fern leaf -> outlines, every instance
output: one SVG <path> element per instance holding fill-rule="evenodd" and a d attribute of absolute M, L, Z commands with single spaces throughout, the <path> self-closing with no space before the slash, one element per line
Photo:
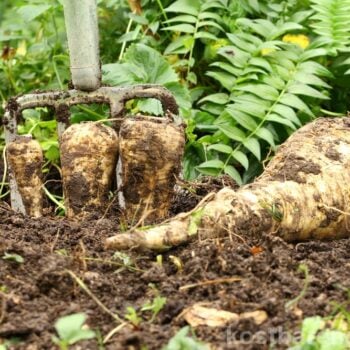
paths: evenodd
<path fill-rule="evenodd" d="M 350 19 L 349 15 L 350 7 L 350 0 L 311 0 L 312 7 L 315 13 L 311 18 L 315 23 L 311 26 L 317 34 L 326 39 L 330 40 L 332 47 L 338 50 L 343 50 L 350 46 Z"/>

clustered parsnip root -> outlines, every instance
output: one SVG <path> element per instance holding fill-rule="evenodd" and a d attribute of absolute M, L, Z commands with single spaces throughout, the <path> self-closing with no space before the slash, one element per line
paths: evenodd
<path fill-rule="evenodd" d="M 42 173 L 41 169 L 43 162 L 43 154 L 39 143 L 29 137 L 21 136 L 7 145 L 6 155 L 10 170 L 11 177 L 10 180 L 18 193 L 18 195 L 13 193 L 11 195 L 11 201 L 13 202 L 20 201 L 15 206 L 23 207 L 28 216 L 39 217 L 42 215 L 43 203 L 43 190 Z"/>
<path fill-rule="evenodd" d="M 183 127 L 175 125 L 172 121 L 165 119 L 145 117 L 138 117 L 124 120 L 120 130 L 120 146 L 119 150 L 120 154 L 121 170 L 120 178 L 122 182 L 121 188 L 125 202 L 126 216 L 129 222 L 134 225 L 140 220 L 144 223 L 153 223 L 167 217 L 172 198 L 174 194 L 174 189 L 176 178 L 180 172 L 181 161 L 183 156 L 185 140 Z"/>
<path fill-rule="evenodd" d="M 63 188 L 66 210 L 66 216 L 70 218 L 76 216 L 82 217 L 96 211 L 102 213 L 105 209 L 108 203 L 108 195 L 115 170 L 118 153 L 118 135 L 113 129 L 100 123 L 88 122 L 86 123 L 74 124 L 67 129 L 63 134 L 60 141 L 61 161 L 62 168 Z"/>
<path fill-rule="evenodd" d="M 229 188 L 224 188 L 207 200 L 201 203 L 191 213 L 183 213 L 160 225 L 146 230 L 136 229 L 132 232 L 117 235 L 106 239 L 106 249 L 124 249 L 133 248 L 163 250 L 187 242 L 195 237 L 208 238 L 227 236 L 233 233 L 240 235 L 260 235 L 267 233 L 278 236 L 288 241 L 299 241 L 313 239 L 334 239 L 350 236 L 350 118 L 323 118 L 306 125 L 290 137 L 279 149 L 276 155 L 266 168 L 263 174 L 254 183 L 244 186 L 236 191 Z"/>

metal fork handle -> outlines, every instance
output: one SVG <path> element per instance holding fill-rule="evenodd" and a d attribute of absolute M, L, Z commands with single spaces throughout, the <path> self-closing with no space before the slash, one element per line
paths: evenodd
<path fill-rule="evenodd" d="M 70 66 L 73 85 L 75 89 L 83 91 L 92 91 L 98 89 L 101 83 L 101 73 L 99 53 L 98 23 L 97 16 L 97 7 L 96 0 L 64 0 L 64 11 L 66 28 L 70 58 Z"/>

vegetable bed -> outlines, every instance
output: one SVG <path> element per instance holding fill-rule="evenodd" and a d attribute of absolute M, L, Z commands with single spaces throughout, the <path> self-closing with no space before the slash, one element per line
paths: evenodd
<path fill-rule="evenodd" d="M 103 240 L 118 230 L 119 224 L 111 217 L 86 221 L 81 223 L 55 218 L 29 219 L 15 214 L 3 203 L 0 207 L 1 220 L 0 225 L 0 291 L 1 300 L 0 317 L 0 336 L 2 340 L 15 340 L 19 343 L 8 348 L 23 349 L 54 349 L 53 336 L 58 336 L 54 327 L 56 321 L 63 316 L 82 312 L 87 316 L 86 325 L 97 333 L 95 338 L 78 342 L 70 348 L 91 349 L 161 349 L 183 327 L 187 325 L 182 314 L 185 308 L 199 302 L 206 303 L 216 308 L 240 314 L 258 310 L 266 312 L 267 318 L 258 326 L 252 318 L 239 319 L 225 326 L 215 328 L 200 326 L 181 339 L 186 342 L 201 340 L 216 349 L 268 349 L 270 343 L 274 342 L 277 349 L 287 348 L 288 342 L 292 339 L 288 332 L 297 336 L 303 317 L 314 315 L 328 316 L 339 304 L 347 305 L 349 298 L 347 290 L 350 286 L 350 238 L 331 242 L 309 242 L 296 244 L 288 244 L 277 238 L 262 237 L 258 240 L 236 236 L 229 239 L 198 241 L 160 255 L 155 253 L 142 253 L 114 254 L 103 250 Z M 127 323 L 116 329 L 120 323 L 114 318 L 115 313 Z M 160 312 L 155 305 L 161 300 Z M 199 349 L 205 348 L 202 342 Z"/>

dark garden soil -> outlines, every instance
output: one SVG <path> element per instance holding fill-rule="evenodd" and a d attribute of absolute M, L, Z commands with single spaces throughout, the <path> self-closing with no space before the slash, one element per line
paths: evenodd
<path fill-rule="evenodd" d="M 82 311 L 88 316 L 86 323 L 100 334 L 100 346 L 96 340 L 79 342 L 75 349 L 161 349 L 177 331 L 187 324 L 181 315 L 185 308 L 198 302 L 209 302 L 215 308 L 238 313 L 259 310 L 266 311 L 268 318 L 261 325 L 256 325 L 253 319 L 238 320 L 220 328 L 199 327 L 195 329 L 196 336 L 216 349 L 268 349 L 270 343 L 276 342 L 275 349 L 284 349 L 289 338 L 286 332 L 296 332 L 303 317 L 314 315 L 329 315 L 335 307 L 333 303 L 349 303 L 347 291 L 350 286 L 350 239 L 328 242 L 311 242 L 292 245 L 278 239 L 266 237 L 254 239 L 233 236 L 227 240 L 194 242 L 162 254 L 162 260 L 154 253 L 144 253 L 128 252 L 128 258 L 119 257 L 103 248 L 104 239 L 118 232 L 119 224 L 112 218 L 93 219 L 83 222 L 74 222 L 59 218 L 30 219 L 11 212 L 3 202 L 0 206 L 0 257 L 6 254 L 18 254 L 25 260 L 21 263 L 0 258 L 0 339 L 18 338 L 21 342 L 12 349 L 56 349 L 51 337 L 55 335 L 54 324 L 59 317 Z M 118 329 L 102 347 L 101 342 L 118 324 L 109 313 L 116 313 L 123 318 L 129 305 L 134 307 L 143 319 L 137 328 L 129 323 Z M 151 312 L 139 310 L 146 302 L 155 298 L 158 294 L 167 298 L 165 306 L 151 323 Z M 306 282 L 304 273 L 298 270 L 299 264 L 306 264 L 309 270 L 308 285 L 305 295 L 291 308 L 287 309 L 285 304 L 300 294 Z M 77 282 L 74 275 L 81 279 L 94 297 L 90 296 Z M 107 308 L 108 312 L 96 303 L 95 297 Z M 182 209 L 177 203 L 176 210 Z"/>

